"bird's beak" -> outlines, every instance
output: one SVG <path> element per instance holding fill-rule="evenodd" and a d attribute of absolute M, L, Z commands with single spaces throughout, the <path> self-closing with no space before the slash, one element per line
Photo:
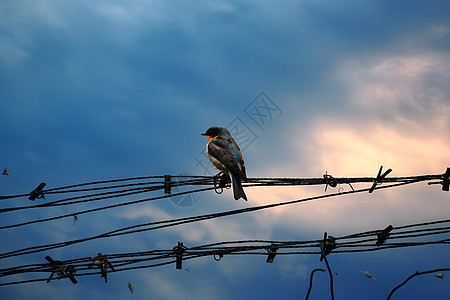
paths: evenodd
<path fill-rule="evenodd" d="M 202 133 L 201 135 L 206 136 L 206 133 Z"/>

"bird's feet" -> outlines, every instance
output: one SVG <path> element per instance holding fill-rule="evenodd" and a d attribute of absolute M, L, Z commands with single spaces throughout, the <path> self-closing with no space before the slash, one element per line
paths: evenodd
<path fill-rule="evenodd" d="M 230 177 L 222 172 L 219 172 L 218 174 L 214 176 L 214 186 L 216 193 L 220 194 L 222 193 L 224 188 L 228 189 L 231 188 L 231 182 Z"/>

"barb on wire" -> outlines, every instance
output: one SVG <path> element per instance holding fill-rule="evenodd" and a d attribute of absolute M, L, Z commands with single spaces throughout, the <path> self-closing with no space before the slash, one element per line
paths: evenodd
<path fill-rule="evenodd" d="M 331 299 L 334 300 L 334 296 L 333 277 L 332 272 L 327 259 L 326 256 L 335 248 L 336 248 L 335 238 L 330 236 L 328 238 L 326 231 L 324 234 L 323 242 L 320 246 L 321 252 L 321 256 L 320 261 L 324 260 L 329 274 L 330 280 L 330 289 Z"/>
<path fill-rule="evenodd" d="M 442 190 L 445 191 L 449 191 L 450 187 L 450 167 L 448 167 L 445 172 L 442 179 Z"/>
<path fill-rule="evenodd" d="M 377 176 L 374 181 L 370 189 L 369 188 L 369 193 L 372 193 L 375 189 L 377 185 L 383 183 L 383 182 L 388 174 L 392 172 L 392 169 L 389 169 L 382 174 L 381 174 L 383 167 L 384 166 L 381 166 L 378 172 Z"/>
<path fill-rule="evenodd" d="M 336 242 L 336 238 L 332 236 L 328 236 L 326 232 L 325 231 L 323 240 L 320 244 L 320 246 L 322 253 L 320 260 L 321 262 L 325 257 L 326 256 L 331 253 L 331 251 L 335 249 L 337 246 Z"/>
<path fill-rule="evenodd" d="M 42 191 L 46 184 L 45 182 L 42 182 L 31 192 L 28 199 L 34 201 L 36 198 L 41 199 L 39 198 L 44 198 L 45 200 L 44 193 L 43 191 Z"/>
<path fill-rule="evenodd" d="M 176 258 L 176 269 L 182 269 L 182 266 L 183 254 L 187 249 L 188 248 L 184 246 L 182 242 L 178 242 L 178 245 L 173 247 L 173 252 Z"/>
<path fill-rule="evenodd" d="M 277 254 L 277 250 L 280 248 L 275 244 L 274 243 L 269 247 L 267 248 L 268 256 L 266 260 L 266 263 L 273 263 L 274 260 Z"/>
<path fill-rule="evenodd" d="M 165 175 L 164 178 L 164 193 L 167 194 L 171 194 L 171 188 L 172 188 L 171 184 L 172 176 L 170 175 Z"/>
<path fill-rule="evenodd" d="M 66 264 L 58 260 L 53 260 L 50 256 L 46 256 L 45 258 L 53 268 L 53 270 L 50 276 L 47 280 L 47 284 L 52 279 L 55 273 L 57 273 L 59 277 L 58 279 L 65 278 L 69 278 L 73 284 L 74 284 L 78 283 L 74 276 L 75 272 L 76 274 L 76 269 L 72 265 Z"/>
<path fill-rule="evenodd" d="M 376 234 L 378 238 L 376 244 L 377 246 L 381 246 L 386 240 L 389 236 L 391 231 L 393 230 L 393 226 L 391 225 L 389 225 L 383 230 Z"/>
<path fill-rule="evenodd" d="M 327 173 L 327 170 L 323 176 L 325 181 L 325 192 L 327 191 L 327 187 L 330 186 L 334 188 L 336 187 L 338 183 L 337 182 L 335 178 Z"/>

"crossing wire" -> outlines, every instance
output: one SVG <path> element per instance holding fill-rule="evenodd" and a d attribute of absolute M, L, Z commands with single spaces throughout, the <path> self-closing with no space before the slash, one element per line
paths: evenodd
<path fill-rule="evenodd" d="M 357 178 L 332 178 L 336 184 L 349 184 L 353 191 L 348 191 L 265 205 L 217 213 L 146 223 L 122 228 L 87 238 L 40 246 L 36 246 L 0 254 L 0 258 L 12 257 L 32 253 L 40 252 L 100 238 L 112 237 L 168 227 L 270 208 L 354 193 L 368 192 L 370 189 L 353 190 L 351 183 L 375 182 L 376 178 L 368 177 L 361 177 Z M 162 189 L 166 186 L 163 181 L 140 183 L 130 183 L 100 187 L 94 185 L 146 179 L 157 179 L 164 178 L 164 176 L 148 176 L 86 183 L 45 190 L 44 194 L 76 193 L 94 191 L 102 191 L 102 192 L 68 198 L 36 205 L 1 209 L 0 213 L 32 208 L 68 205 L 115 198 Z M 137 200 L 78 212 L 66 215 L 9 226 L 0 227 L 2 229 L 40 222 L 111 208 L 167 198 L 175 196 L 217 189 L 215 177 L 199 176 L 178 176 L 182 178 L 196 178 L 170 183 L 173 187 L 201 185 L 213 185 L 213 187 L 205 188 L 156 197 Z M 337 253 L 362 252 L 413 246 L 439 244 L 450 244 L 450 239 L 396 243 L 391 242 L 376 248 L 367 242 L 374 242 L 374 237 L 357 241 L 340 243 L 339 247 L 344 249 L 333 251 Z M 166 250 L 164 251 L 155 251 L 153 257 L 147 258 L 146 254 L 140 253 L 144 258 L 138 259 L 126 258 L 115 262 L 118 267 L 117 271 L 154 267 L 173 263 L 173 251 Z M 208 248 L 193 253 L 193 247 L 183 256 L 184 260 L 220 253 L 230 255 L 267 255 L 267 253 L 257 251 L 268 248 L 268 245 L 253 246 Z M 329 184 L 327 178 L 252 178 L 246 187 L 257 186 L 277 186 L 318 185 Z M 375 189 L 389 188 L 418 182 L 443 179 L 444 174 L 385 178 L 384 183 L 396 183 L 391 185 L 376 186 Z M 412 230 L 391 234 L 391 238 L 414 238 L 426 236 L 445 234 L 450 232 L 449 226 L 439 228 L 428 228 L 420 231 Z M 12 268 L 8 270 L 0 270 L 0 277 L 29 272 L 51 272 L 49 265 L 28 265 L 28 269 Z M 72 261 L 84 272 L 76 276 L 94 275 L 100 272 L 91 271 L 86 259 L 78 261 Z M 159 259 L 171 259 L 171 261 L 128 267 L 128 265 Z M 316 254 L 320 251 L 290 251 L 278 254 L 283 255 L 306 254 Z M 1 283 L 0 285 L 5 285 L 47 280 L 47 278 Z M 301 246 L 290 243 L 277 242 L 287 249 L 307 247 L 308 245 Z M 347 236 L 347 238 L 362 238 L 368 236 L 378 231 L 373 231 L 360 234 Z M 12 199 L 29 195 L 28 194 L 8 196 L 1 196 L 0 200 Z M 425 225 L 434 225 L 449 222 L 450 220 L 442 220 L 421 224 Z M 396 229 L 406 229 L 415 225 L 407 225 Z M 314 248 L 318 241 L 314 241 Z M 120 189 L 114 191 L 110 189 Z M 310 242 L 309 247 L 313 246 Z"/>
<path fill-rule="evenodd" d="M 212 219 L 255 211 L 299 203 L 316 200 L 358 193 L 367 192 L 369 188 L 354 190 L 322 195 L 284 202 L 280 202 L 259 206 L 255 206 L 239 209 L 222 212 L 208 214 L 160 221 L 151 222 L 125 227 L 100 234 L 84 238 L 57 243 L 29 247 L 13 251 L 0 254 L 0 259 L 34 253 L 45 251 L 98 239 L 132 234 L 135 233 L 160 229 L 169 227 Z M 382 186 L 378 186 L 377 189 L 383 189 L 396 187 L 417 182 L 412 180 L 407 182 L 403 182 Z"/>

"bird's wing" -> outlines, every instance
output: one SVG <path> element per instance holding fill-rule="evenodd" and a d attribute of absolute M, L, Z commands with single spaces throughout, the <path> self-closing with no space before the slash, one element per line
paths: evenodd
<path fill-rule="evenodd" d="M 226 144 L 221 141 L 217 138 L 210 141 L 208 145 L 208 153 L 215 158 L 240 177 L 246 179 L 245 171 L 245 167 L 243 165 L 243 160 L 241 155 L 235 156 L 235 154 L 228 148 Z"/>
<path fill-rule="evenodd" d="M 246 182 L 248 182 L 247 176 L 246 173 L 245 165 L 244 160 L 240 151 L 238 151 L 238 152 L 240 159 L 241 171 L 242 169 L 243 176 L 240 177 Z"/>

